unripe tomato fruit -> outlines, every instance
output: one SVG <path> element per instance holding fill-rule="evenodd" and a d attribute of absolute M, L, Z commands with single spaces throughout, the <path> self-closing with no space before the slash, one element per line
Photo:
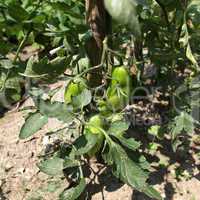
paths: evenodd
<path fill-rule="evenodd" d="M 119 97 L 116 93 L 116 95 L 114 95 L 108 98 L 108 102 L 109 108 L 110 108 L 115 111 L 122 109 L 123 109 L 124 105 L 124 100 L 123 96 L 120 95 Z"/>
<path fill-rule="evenodd" d="M 103 128 L 103 120 L 100 115 L 94 115 L 94 116 L 90 118 L 89 122 L 88 122 L 86 127 L 89 131 L 90 132 L 94 134 L 98 134 L 102 132 L 98 129 L 101 128 Z"/>
<path fill-rule="evenodd" d="M 127 70 L 124 66 L 120 66 L 122 67 L 117 67 L 113 70 L 112 75 L 112 83 L 110 84 L 114 85 L 118 84 L 123 87 L 123 86 L 127 86 L 129 84 L 130 78 L 129 74 Z"/>
<path fill-rule="evenodd" d="M 102 115 L 103 113 L 104 117 L 105 115 L 109 114 L 109 111 L 107 107 L 107 102 L 103 100 L 99 100 L 101 101 L 98 101 L 98 109 Z"/>
<path fill-rule="evenodd" d="M 64 98 L 66 103 L 71 103 L 72 101 L 72 97 L 74 97 L 80 94 L 85 88 L 86 87 L 84 83 L 82 82 L 71 82 L 67 87 L 65 91 Z"/>

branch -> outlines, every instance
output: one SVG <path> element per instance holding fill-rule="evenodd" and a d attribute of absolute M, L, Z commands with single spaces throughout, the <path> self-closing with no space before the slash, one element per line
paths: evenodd
<path fill-rule="evenodd" d="M 170 26 L 170 23 L 168 17 L 167 11 L 165 7 L 160 0 L 155 0 L 157 3 L 161 8 L 164 14 L 165 19 L 168 27 Z"/>
<path fill-rule="evenodd" d="M 19 56 L 20 51 L 21 51 L 25 44 L 31 32 L 32 31 L 28 31 L 21 42 L 18 48 L 13 62 L 15 63 L 17 60 Z"/>

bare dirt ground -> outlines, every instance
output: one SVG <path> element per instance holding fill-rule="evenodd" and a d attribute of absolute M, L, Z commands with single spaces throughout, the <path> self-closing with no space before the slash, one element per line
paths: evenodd
<path fill-rule="evenodd" d="M 26 141 L 20 141 L 18 138 L 19 131 L 24 121 L 22 112 L 12 112 L 7 114 L 0 119 L 0 200 L 53 200 L 57 199 L 56 194 L 63 190 L 65 186 L 61 187 L 55 184 L 59 182 L 59 180 L 49 180 L 46 175 L 40 172 L 39 171 L 36 165 L 39 159 L 38 157 L 44 147 L 44 141 L 45 133 L 51 129 L 60 126 L 57 121 L 51 121 L 44 129 L 40 131 L 32 138 Z M 174 162 L 166 169 L 161 169 L 153 172 L 150 181 L 161 193 L 165 200 L 200 200 L 200 176 L 198 167 L 198 163 L 194 164 L 186 163 L 184 168 L 193 175 L 178 181 L 174 177 Z M 100 175 L 88 187 L 88 192 L 87 199 L 96 200 L 150 200 L 147 197 L 135 191 L 128 186 L 122 184 L 112 176 L 110 170 L 100 169 L 102 167 L 94 163 L 93 164 L 94 170 L 100 171 Z M 46 186 L 49 182 L 53 183 L 50 188 Z M 58 187 L 57 192 L 52 192 L 54 187 Z"/>

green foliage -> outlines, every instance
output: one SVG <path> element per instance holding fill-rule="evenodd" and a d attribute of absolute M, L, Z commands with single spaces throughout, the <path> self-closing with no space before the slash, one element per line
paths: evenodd
<path fill-rule="evenodd" d="M 72 106 L 69 106 L 63 103 L 59 102 L 55 102 L 45 101 L 41 99 L 38 99 L 40 100 L 36 103 L 38 106 L 38 111 L 42 114 L 50 118 L 56 118 L 61 121 L 68 123 L 72 121 L 73 119 L 72 120 L 73 115 L 73 111 Z"/>
<path fill-rule="evenodd" d="M 66 68 L 69 63 L 68 59 L 65 57 L 58 57 L 55 59 L 51 61 L 50 62 L 46 56 L 37 63 L 34 62 L 34 58 L 32 56 L 27 63 L 26 69 L 23 75 L 23 76 L 31 78 L 38 78 L 46 80 L 50 82 L 51 81 L 55 80 L 59 75 L 63 74 L 66 69 Z"/>
<path fill-rule="evenodd" d="M 25 139 L 31 136 L 36 132 L 42 128 L 46 123 L 47 125 L 48 119 L 48 117 L 44 116 L 37 112 L 35 113 L 34 113 L 30 115 L 29 116 L 26 120 L 25 124 L 24 125 L 21 129 L 19 137 L 21 138 L 19 139 Z"/>
<path fill-rule="evenodd" d="M 84 56 L 81 52 L 81 47 L 76 45 L 81 43 L 79 38 L 79 34 L 84 34 L 87 29 L 84 20 L 82 13 L 84 9 L 84 4 L 71 1 L 67 2 L 53 1 L 30 1 L 28 0 L 20 2 L 16 2 L 15 0 L 0 0 L 0 63 L 0 91 L 1 101 L 0 105 L 4 107 L 8 107 L 12 104 L 20 100 L 23 95 L 24 84 L 26 79 L 23 77 L 35 78 L 39 78 L 49 82 L 55 82 L 57 77 L 61 75 L 71 64 L 73 54 L 74 55 L 79 55 L 79 59 L 74 62 L 78 62 Z M 55 51 L 55 53 L 61 53 L 62 56 L 56 55 L 56 59 L 47 58 L 46 56 L 38 60 L 32 57 L 32 54 L 28 55 L 29 59 L 24 61 L 23 47 L 31 45 L 37 47 L 38 52 L 43 51 L 43 54 L 47 55 L 49 51 L 62 45 L 59 52 Z M 64 50 L 72 55 L 65 57 L 61 52 L 63 48 Z M 8 66 L 3 66 L 6 62 L 10 62 Z M 10 83 L 12 81 L 14 83 L 12 87 Z M 9 55 L 10 60 L 6 59 Z"/>
<path fill-rule="evenodd" d="M 113 165 L 113 170 L 114 175 L 126 183 L 133 187 L 142 192 L 144 192 L 151 197 L 157 199 L 162 199 L 158 192 L 152 188 L 147 185 L 146 181 L 148 177 L 148 173 L 147 173 L 139 167 L 139 165 L 134 162 L 130 159 L 125 151 L 120 145 L 109 139 L 108 141 L 109 147 L 109 152 L 103 156 L 105 160 L 109 165 Z"/>
<path fill-rule="evenodd" d="M 84 2 L 71 0 L 67 1 L 54 0 L 48 1 L 36 1 L 26 0 L 20 3 L 13 0 L 0 0 L 0 95 L 5 97 L 6 102 L 17 102 L 23 95 L 23 90 L 27 79 L 32 82 L 33 87 L 29 92 L 35 103 L 33 110 L 21 130 L 19 137 L 25 139 L 31 136 L 43 127 L 49 118 L 55 118 L 64 123 L 65 127 L 54 132 L 54 134 L 64 133 L 63 139 L 59 147 L 37 165 L 41 171 L 51 176 L 67 177 L 75 181 L 75 187 L 70 187 L 62 192 L 58 198 L 62 199 L 74 200 L 84 193 L 86 186 L 87 173 L 83 170 L 91 164 L 88 160 L 92 157 L 103 158 L 106 166 L 111 167 L 114 175 L 123 182 L 144 193 L 154 199 L 162 199 L 159 193 L 148 183 L 150 164 L 143 154 L 143 150 L 148 154 L 154 153 L 162 146 L 157 142 L 170 135 L 174 152 L 182 143 L 182 138 L 194 132 L 196 122 L 189 113 L 194 105 L 199 107 L 199 100 L 195 98 L 189 104 L 187 100 L 189 93 L 199 89 L 199 80 L 193 83 L 194 77 L 199 75 L 199 44 L 200 40 L 199 33 L 199 1 L 194 0 L 184 4 L 177 0 L 166 1 L 162 0 L 105 0 L 105 6 L 114 21 L 112 34 L 104 40 L 102 62 L 99 66 L 90 66 L 86 47 L 92 36 L 90 28 L 85 24 L 85 7 Z M 137 86 L 142 87 L 148 85 L 149 79 L 153 84 L 146 87 L 158 87 L 165 96 L 175 96 L 181 102 L 178 108 L 170 107 L 166 114 L 169 119 L 169 123 L 141 127 L 148 132 L 145 137 L 154 139 L 148 142 L 144 142 L 139 130 L 135 129 L 137 137 L 130 136 L 129 131 L 133 129 L 130 119 L 129 111 L 132 107 L 132 94 Z M 91 69 L 101 68 L 103 76 L 102 85 L 93 88 L 87 81 L 87 76 Z M 65 81 L 66 85 L 62 100 L 55 100 L 54 96 L 60 89 L 49 89 L 48 85 L 60 81 Z M 39 48 L 36 56 L 30 55 L 27 59 L 23 60 L 23 48 L 28 46 L 35 46 Z M 146 66 L 153 66 L 157 73 L 146 77 L 144 76 Z M 184 95 L 180 96 L 175 95 L 182 83 L 186 89 Z M 8 58 L 10 54 L 14 54 L 14 58 Z M 111 39 L 112 46 L 109 46 L 109 39 Z M 134 114 L 138 107 L 133 107 Z M 189 70 L 190 74 L 184 74 Z M 0 105 L 5 105 L 3 101 Z M 89 51 L 93 51 L 92 47 Z"/>
<path fill-rule="evenodd" d="M 84 190 L 86 186 L 86 183 L 84 178 L 82 178 L 77 186 L 69 189 L 70 190 L 67 190 L 60 194 L 60 200 L 67 200 L 65 199 L 75 200 L 79 197 Z"/>
<path fill-rule="evenodd" d="M 173 143 L 173 148 L 175 152 L 177 148 L 180 144 L 180 140 L 179 142 L 178 137 L 179 136 L 184 132 L 188 135 L 190 135 L 194 133 L 195 123 L 194 118 L 193 120 L 192 116 L 185 112 L 181 112 L 177 117 L 175 117 L 173 124 L 172 122 L 171 132 Z"/>
<path fill-rule="evenodd" d="M 64 168 L 63 164 L 64 162 L 64 160 L 60 158 L 56 157 L 54 158 L 52 158 L 44 161 L 38 164 L 39 169 L 43 172 L 49 175 L 54 176 L 60 174 L 62 174 L 62 172 Z"/>

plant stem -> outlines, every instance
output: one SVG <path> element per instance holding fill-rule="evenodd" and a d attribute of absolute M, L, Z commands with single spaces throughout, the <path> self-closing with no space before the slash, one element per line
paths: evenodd
<path fill-rule="evenodd" d="M 168 18 L 167 9 L 166 11 L 165 7 L 160 0 L 155 0 L 159 6 L 160 6 L 163 11 L 164 15 L 168 28 L 170 27 L 170 23 Z"/>
<path fill-rule="evenodd" d="M 2 92 L 5 88 L 6 82 L 10 73 L 10 69 L 7 70 L 9 71 L 7 71 L 5 79 L 3 81 L 1 89 L 0 87 L 0 92 Z"/>
<path fill-rule="evenodd" d="M 16 63 L 17 59 L 19 58 L 19 54 L 24 46 L 31 32 L 30 29 L 25 35 L 23 39 L 18 47 L 15 57 L 13 62 Z"/>
<path fill-rule="evenodd" d="M 101 63 L 98 65 L 92 67 L 85 70 L 81 73 L 76 76 L 75 77 L 75 78 L 80 77 L 88 73 L 89 72 L 93 71 L 93 70 L 101 68 L 103 65 L 105 60 L 107 49 L 108 49 L 107 44 L 107 37 L 106 37 L 103 42 L 103 48 L 102 52 Z"/>

